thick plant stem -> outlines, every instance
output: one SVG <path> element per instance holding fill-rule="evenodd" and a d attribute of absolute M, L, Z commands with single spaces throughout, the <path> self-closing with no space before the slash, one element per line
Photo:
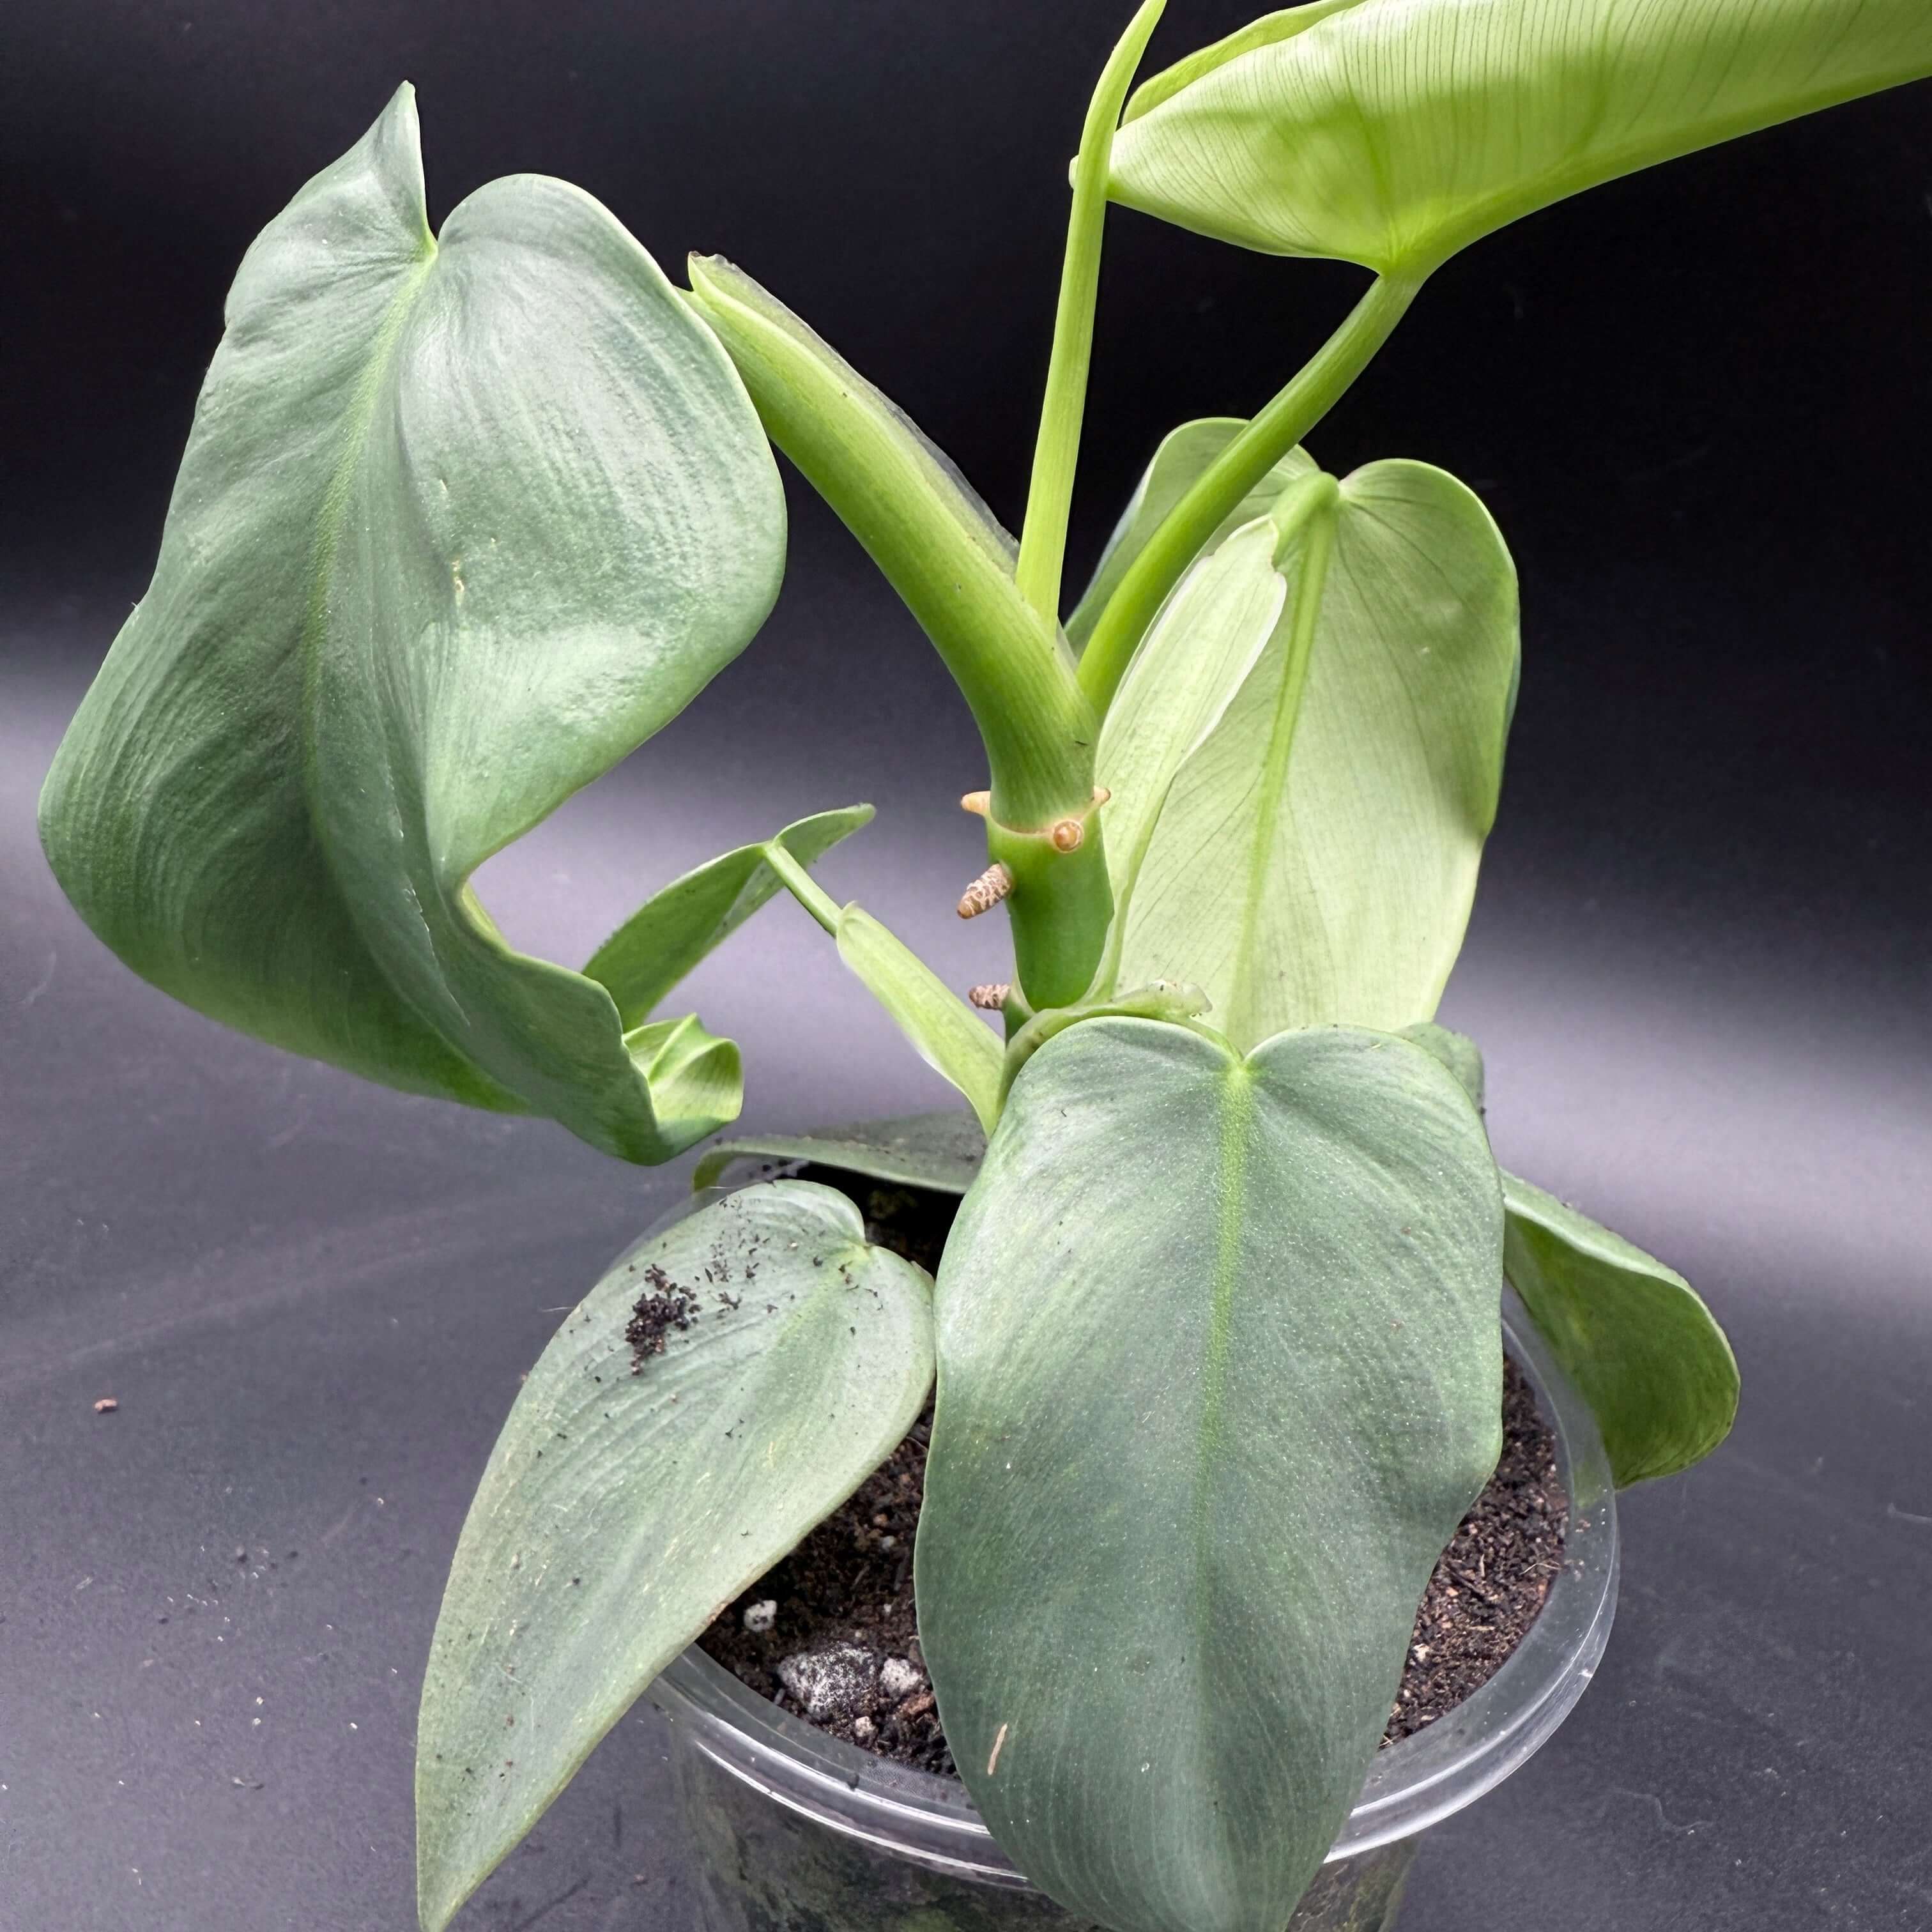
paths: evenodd
<path fill-rule="evenodd" d="M 1125 574 L 1093 631 L 1079 666 L 1080 683 L 1096 710 L 1104 714 L 1148 625 L 1216 528 L 1278 460 L 1298 443 L 1341 398 L 1394 328 L 1422 284 L 1418 274 L 1379 277 L 1323 347 L 1226 448 L 1170 511 Z"/>
<path fill-rule="evenodd" d="M 767 432 L 863 544 L 942 656 L 972 711 L 987 753 L 995 810 L 1010 824 L 1042 826 L 1084 806 L 1091 793 L 1096 722 L 1055 625 L 1040 620 L 1018 595 L 1005 540 L 956 475 L 886 398 L 751 277 L 719 259 L 692 257 L 691 300 L 730 356 Z"/>
<path fill-rule="evenodd" d="M 1049 625 L 1057 625 L 1065 544 L 1089 373 L 1113 138 L 1129 86 L 1166 0 L 1145 0 L 1107 62 L 1088 111 L 1072 176 L 1072 197 L 1048 374 L 1036 442 L 1017 566 L 1017 586 L 1028 605 Z"/>

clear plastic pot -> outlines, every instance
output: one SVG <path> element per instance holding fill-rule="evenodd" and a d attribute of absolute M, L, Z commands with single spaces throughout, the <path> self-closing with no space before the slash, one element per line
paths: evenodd
<path fill-rule="evenodd" d="M 660 1676 L 650 1695 L 670 1721 L 676 1788 L 697 1860 L 705 1932 L 1002 1932 L 1037 1927 L 1078 1932 L 1078 1922 L 1033 1888 L 1001 1852 L 958 1783 L 893 1763 L 828 1736 L 760 1696 L 694 1646 Z M 1504 1308 L 1505 1344 L 1530 1378 L 1557 1436 L 1560 1468 L 1570 1502 L 1563 1564 L 1538 1617 L 1516 1651 L 1486 1685 L 1428 1728 L 1379 1752 L 1358 1802 L 1286 1932 L 1382 1932 L 1393 1924 L 1419 1833 L 1472 1803 L 1520 1766 L 1551 1734 L 1582 1694 L 1603 1652 L 1615 1610 L 1618 1538 L 1610 1468 L 1593 1417 L 1512 1294 Z"/>

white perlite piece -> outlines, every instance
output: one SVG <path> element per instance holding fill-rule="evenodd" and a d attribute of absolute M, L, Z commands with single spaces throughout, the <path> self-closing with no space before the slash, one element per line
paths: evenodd
<path fill-rule="evenodd" d="M 878 1682 L 881 1694 L 896 1700 L 904 1699 L 926 1688 L 927 1681 L 922 1671 L 908 1660 L 895 1658 L 887 1659 L 880 1667 Z"/>
<path fill-rule="evenodd" d="M 775 1670 L 782 1685 L 814 1721 L 856 1715 L 872 1702 L 878 1678 L 872 1659 L 866 1652 L 849 1644 L 838 1644 L 819 1651 L 796 1653 L 778 1660 Z"/>
<path fill-rule="evenodd" d="M 742 1619 L 744 1629 L 751 1634 L 764 1634 L 770 1631 L 776 1624 L 777 1609 L 776 1599 L 766 1599 L 748 1604 L 744 1609 Z"/>

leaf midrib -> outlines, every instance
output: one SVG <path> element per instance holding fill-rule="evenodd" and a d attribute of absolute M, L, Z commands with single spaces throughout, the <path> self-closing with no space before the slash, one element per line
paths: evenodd
<path fill-rule="evenodd" d="M 299 730 L 304 795 L 316 851 L 351 919 L 359 928 L 356 899 L 337 874 L 333 852 L 322 827 L 314 722 L 318 709 L 318 663 L 329 616 L 329 590 L 342 528 L 356 477 L 364 458 L 376 408 L 394 364 L 400 339 L 440 251 L 436 238 L 425 229 L 422 247 L 384 314 L 352 399 L 340 452 L 322 496 L 311 554 L 308 598 L 298 642 L 302 668 L 302 694 Z M 424 938 L 433 939 L 424 922 Z"/>

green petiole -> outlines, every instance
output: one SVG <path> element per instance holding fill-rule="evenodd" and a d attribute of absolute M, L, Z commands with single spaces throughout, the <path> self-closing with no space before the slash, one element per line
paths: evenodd
<path fill-rule="evenodd" d="M 1017 586 L 1027 603 L 1051 626 L 1057 625 L 1065 544 L 1089 373 L 1113 138 L 1130 85 L 1166 0 L 1145 0 L 1106 63 L 1089 106 L 1072 175 L 1072 198 L 1048 380 L 1038 434 L 1017 567 Z"/>
<path fill-rule="evenodd" d="M 1128 569 L 1094 628 L 1079 665 L 1079 682 L 1096 710 L 1104 714 L 1148 626 L 1219 524 L 1278 460 L 1298 443 L 1345 394 L 1396 326 L 1423 284 L 1420 274 L 1379 276 L 1326 344 L 1252 420 L 1188 489 Z"/>

